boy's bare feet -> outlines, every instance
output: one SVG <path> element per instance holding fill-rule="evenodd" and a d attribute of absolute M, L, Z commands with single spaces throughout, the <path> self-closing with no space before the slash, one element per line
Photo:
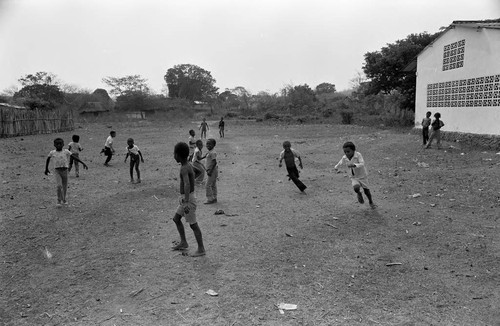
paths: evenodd
<path fill-rule="evenodd" d="M 369 204 L 372 209 L 376 209 L 378 207 L 375 203 L 371 203 Z"/>
<path fill-rule="evenodd" d="M 207 254 L 205 253 L 207 252 L 198 250 L 192 254 L 189 255 L 192 257 L 197 257 L 204 256 Z"/>
<path fill-rule="evenodd" d="M 186 243 L 181 243 L 183 242 L 179 243 L 172 247 L 172 250 L 180 250 L 180 251 L 188 249 L 188 244 Z"/>

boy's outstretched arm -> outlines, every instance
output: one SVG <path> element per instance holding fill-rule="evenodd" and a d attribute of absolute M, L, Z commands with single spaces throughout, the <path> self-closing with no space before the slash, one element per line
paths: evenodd
<path fill-rule="evenodd" d="M 334 170 L 338 172 L 339 172 L 339 168 L 343 163 L 344 159 L 343 161 L 343 157 L 334 167 Z"/>
<path fill-rule="evenodd" d="M 72 154 L 71 156 L 73 159 L 74 160 L 82 164 L 84 169 L 86 169 L 87 171 L 88 167 L 88 166 L 76 156 Z"/>
<path fill-rule="evenodd" d="M 140 154 L 141 162 L 144 163 L 144 161 L 141 151 L 138 151 L 139 156 Z"/>
<path fill-rule="evenodd" d="M 47 175 L 50 173 L 49 168 L 50 157 L 47 157 L 45 170 L 44 174 Z"/>
<path fill-rule="evenodd" d="M 124 162 L 126 162 L 128 157 L 129 157 L 129 151 L 128 153 L 127 151 L 126 156 L 124 160 Z"/>

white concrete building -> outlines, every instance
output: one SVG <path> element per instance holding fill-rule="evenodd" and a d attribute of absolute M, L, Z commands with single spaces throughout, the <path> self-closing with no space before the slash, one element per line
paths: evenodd
<path fill-rule="evenodd" d="M 415 126 L 421 129 L 421 122 L 428 110 L 433 113 L 440 112 L 445 125 L 442 130 L 454 132 L 488 135 L 500 135 L 500 19 L 479 21 L 455 21 L 438 37 L 421 52 L 417 58 L 416 106 L 415 111 Z"/>

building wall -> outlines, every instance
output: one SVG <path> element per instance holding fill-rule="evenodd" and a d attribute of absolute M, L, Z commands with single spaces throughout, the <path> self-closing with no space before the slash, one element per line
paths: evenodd
<path fill-rule="evenodd" d="M 446 131 L 479 134 L 500 135 L 500 29 L 479 29 L 456 26 L 446 32 L 420 54 L 417 60 L 417 72 L 415 126 L 421 127 L 421 122 L 428 110 L 433 113 L 440 112 L 445 125 L 442 130 Z M 445 46 L 456 44 L 460 47 L 461 40 L 465 40 L 463 62 L 463 67 L 443 70 Z M 446 95 L 451 95 L 447 101 Z"/>

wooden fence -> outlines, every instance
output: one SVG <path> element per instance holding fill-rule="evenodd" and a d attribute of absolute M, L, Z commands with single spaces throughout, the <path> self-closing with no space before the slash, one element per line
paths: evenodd
<path fill-rule="evenodd" d="M 74 128 L 74 124 L 72 111 L 68 109 L 42 110 L 37 109 L 33 110 L 16 107 L 6 106 L 0 105 L 0 138 L 37 134 L 45 134 L 73 130 Z"/>

